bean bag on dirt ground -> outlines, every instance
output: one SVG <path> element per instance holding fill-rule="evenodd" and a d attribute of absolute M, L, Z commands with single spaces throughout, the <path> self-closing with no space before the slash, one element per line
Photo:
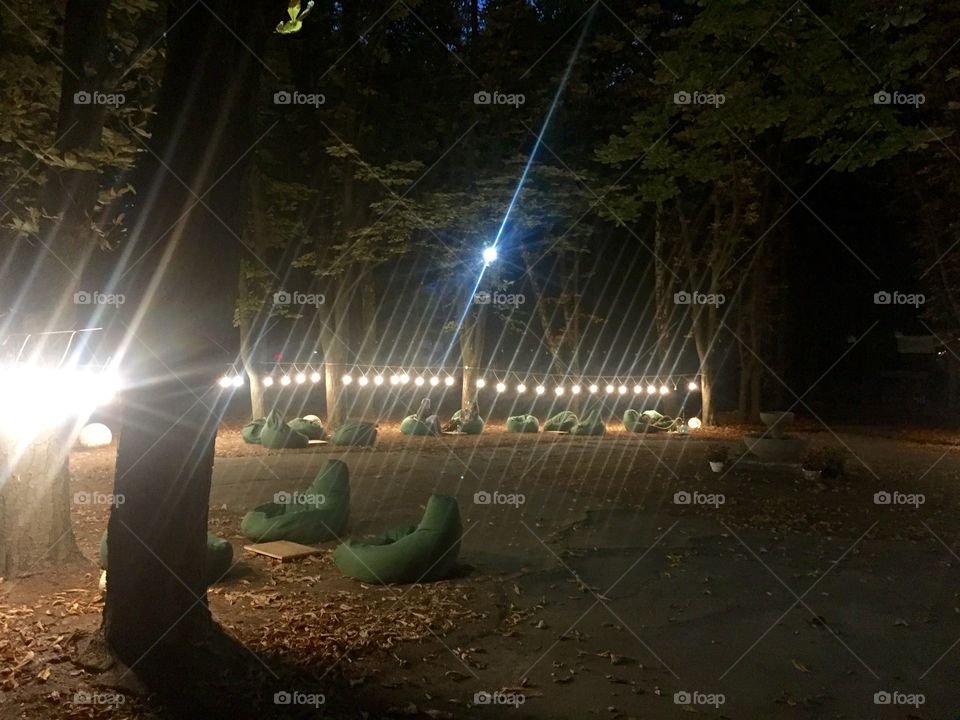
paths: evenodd
<path fill-rule="evenodd" d="M 600 417 L 600 410 L 593 410 L 584 420 L 580 422 L 571 430 L 571 434 L 575 435 L 592 436 L 601 436 L 605 434 L 606 428 Z"/>
<path fill-rule="evenodd" d="M 303 434 L 292 429 L 284 420 L 280 413 L 274 410 L 268 416 L 260 434 L 260 444 L 270 449 L 279 449 L 304 448 L 308 446 L 308 437 Z"/>
<path fill-rule="evenodd" d="M 411 415 L 403 419 L 400 425 L 400 432 L 405 435 L 412 436 L 425 436 L 437 434 L 437 429 L 429 422 L 430 418 L 426 420 L 421 420 L 415 415 Z M 437 416 L 430 416 L 434 418 Z"/>
<path fill-rule="evenodd" d="M 249 444 L 260 444 L 260 434 L 266 422 L 266 418 L 256 418 L 258 419 L 253 419 L 244 426 L 241 431 L 241 435 L 244 441 Z"/>
<path fill-rule="evenodd" d="M 233 548 L 229 542 L 208 532 L 206 547 L 206 565 L 205 572 L 207 584 L 211 585 L 223 579 L 231 567 L 233 558 Z M 99 556 L 101 566 L 104 570 L 108 570 L 108 534 L 105 530 L 100 541 Z"/>
<path fill-rule="evenodd" d="M 391 530 L 378 537 L 364 542 L 351 540 L 339 546 L 334 553 L 334 560 L 341 571 L 347 576 L 360 581 L 373 584 L 414 583 L 438 580 L 448 577 L 455 565 L 459 554 L 462 528 L 457 500 L 449 496 L 432 495 L 419 525 Z"/>
<path fill-rule="evenodd" d="M 288 426 L 293 430 L 304 435 L 310 440 L 323 440 L 326 435 L 324 427 L 320 421 L 304 418 L 297 418 L 288 422 Z"/>
<path fill-rule="evenodd" d="M 271 502 L 258 506 L 245 515 L 241 524 L 241 530 L 245 537 L 253 542 L 266 542 L 284 540 L 304 544 L 311 544 L 335 538 L 345 529 L 349 515 L 350 496 L 349 473 L 347 465 L 340 460 L 329 460 L 319 472 L 311 484 L 302 492 L 289 494 L 286 502 Z"/>
<path fill-rule="evenodd" d="M 571 432 L 578 422 L 576 414 L 569 410 L 560 412 L 547 420 L 544 424 L 543 431 L 566 432 Z"/>
<path fill-rule="evenodd" d="M 539 432 L 539 421 L 534 415 L 519 415 L 510 417 L 506 420 L 506 428 L 509 433 L 535 433 Z"/>
<path fill-rule="evenodd" d="M 482 433 L 485 426 L 483 419 L 477 416 L 465 421 L 461 421 L 462 410 L 457 410 L 451 418 L 451 423 L 455 425 L 460 432 L 473 435 Z"/>
<path fill-rule="evenodd" d="M 377 428 L 373 423 L 362 421 L 348 421 L 334 432 L 329 441 L 334 445 L 349 446 L 373 446 L 377 438 Z"/>
<path fill-rule="evenodd" d="M 629 408 L 624 415 L 623 424 L 628 431 L 638 433 L 671 431 L 677 429 L 682 422 L 681 420 L 667 417 L 655 410 L 648 410 L 640 412 Z"/>

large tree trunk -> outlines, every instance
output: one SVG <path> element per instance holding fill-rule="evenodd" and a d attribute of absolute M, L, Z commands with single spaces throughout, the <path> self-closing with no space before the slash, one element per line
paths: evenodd
<path fill-rule="evenodd" d="M 463 369 L 463 379 L 461 391 L 461 408 L 466 407 L 477 395 L 477 381 L 480 377 L 480 368 L 483 361 L 483 352 L 487 306 L 480 305 L 469 308 L 465 316 L 463 326 L 459 335 L 459 342 L 461 353 L 461 362 Z M 466 302 L 473 302 L 469 298 Z"/>
<path fill-rule="evenodd" d="M 236 344 L 232 324 L 240 257 L 239 228 L 226 225 L 236 222 L 244 193 L 243 161 L 254 142 L 254 109 L 261 54 L 269 23 L 260 4 L 214 0 L 194 5 L 188 0 L 168 0 L 167 60 L 153 141 L 159 160 L 146 160 L 139 196 L 147 199 L 136 218 L 136 243 L 123 256 L 129 264 L 139 260 L 127 301 L 133 311 L 124 370 L 140 382 L 125 394 L 114 491 L 125 500 L 114 508 L 109 521 L 109 576 L 104 618 L 105 640 L 128 665 L 175 654 L 197 642 L 212 626 L 206 601 L 205 554 L 208 508 L 219 404 L 215 378 L 223 359 L 216 356 L 218 349 Z"/>
<path fill-rule="evenodd" d="M 62 562 L 79 556 L 72 530 L 70 514 L 69 476 L 67 464 L 70 443 L 69 428 L 61 428 L 36 437 L 25 447 L 19 447 L 11 438 L 0 438 L 0 576 L 11 577 L 35 568 L 45 562 Z"/>

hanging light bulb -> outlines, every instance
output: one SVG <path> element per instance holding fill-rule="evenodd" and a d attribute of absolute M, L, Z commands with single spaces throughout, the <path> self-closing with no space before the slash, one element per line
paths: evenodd
<path fill-rule="evenodd" d="M 593 394 L 597 393 L 599 389 L 597 385 L 595 384 L 591 384 L 588 389 L 591 394 Z"/>
<path fill-rule="evenodd" d="M 643 391 L 643 389 L 641 385 L 635 385 L 633 391 L 634 389 L 634 393 L 640 395 Z"/>
<path fill-rule="evenodd" d="M 384 380 L 383 376 L 379 374 L 378 374 L 374 376 L 373 380 L 375 385 L 379 386 L 383 384 Z"/>
<path fill-rule="evenodd" d="M 363 387 L 367 386 L 369 382 L 369 378 L 366 376 L 361 376 L 358 380 L 358 384 Z"/>
<path fill-rule="evenodd" d="M 628 390 L 627 386 L 623 385 L 620 385 L 618 389 L 618 393 L 621 395 L 626 395 L 626 394 Z"/>
<path fill-rule="evenodd" d="M 563 395 L 564 393 L 564 387 L 562 386 L 557 386 L 555 389 L 555 393 L 558 397 Z"/>
<path fill-rule="evenodd" d="M 263 378 L 262 383 L 265 387 L 271 387 L 274 383 L 274 379 L 272 376 L 268 375 Z"/>
<path fill-rule="evenodd" d="M 419 376 L 414 380 L 415 386 L 419 387 L 423 386 L 425 382 L 424 378 L 420 376 Z"/>
<path fill-rule="evenodd" d="M 295 378 L 294 378 L 297 384 L 303 384 L 306 380 L 306 375 L 301 372 L 296 374 Z"/>
<path fill-rule="evenodd" d="M 545 394 L 546 389 L 543 385 L 540 385 L 536 386 L 535 391 L 537 395 L 541 395 Z"/>
<path fill-rule="evenodd" d="M 225 389 L 230 387 L 232 382 L 229 376 L 224 375 L 219 379 L 218 383 L 220 387 Z"/>
<path fill-rule="evenodd" d="M 614 386 L 608 384 L 605 389 L 608 395 L 609 394 L 613 394 L 616 390 Z"/>
<path fill-rule="evenodd" d="M 527 390 L 527 388 L 525 384 L 521 383 L 519 384 L 518 384 L 516 389 L 518 393 L 522 394 L 523 393 Z"/>
<path fill-rule="evenodd" d="M 696 382 L 692 381 L 691 380 L 688 384 L 688 389 L 689 391 L 694 392 L 698 390 L 698 386 Z"/>
<path fill-rule="evenodd" d="M 432 377 L 431 377 L 429 382 L 432 387 L 435 387 L 439 385 L 440 381 L 439 377 L 434 376 Z"/>
<path fill-rule="evenodd" d="M 579 385 L 573 385 L 571 389 L 571 392 L 576 395 L 580 393 L 581 391 L 581 386 Z"/>
<path fill-rule="evenodd" d="M 455 381 L 453 377 L 449 376 L 444 379 L 444 384 L 448 387 L 454 386 L 453 385 Z"/>
<path fill-rule="evenodd" d="M 408 383 L 410 379 L 409 375 L 405 372 L 400 375 L 400 383 L 402 384 L 406 384 Z"/>
<path fill-rule="evenodd" d="M 283 375 L 280 381 L 282 386 L 287 386 L 291 384 L 291 380 L 289 376 L 290 375 Z"/>
<path fill-rule="evenodd" d="M 349 385 L 352 383 L 353 379 L 351 375 L 349 374 L 345 374 L 342 379 L 343 384 L 345 385 Z M 298 381 L 299 383 L 299 378 Z"/>
<path fill-rule="evenodd" d="M 659 391 L 660 395 L 665 395 L 669 394 L 670 390 L 668 386 L 664 385 L 660 385 Z"/>
<path fill-rule="evenodd" d="M 498 382 L 496 386 L 496 390 L 499 394 L 500 393 L 504 392 L 506 388 L 505 384 L 501 382 Z"/>
<path fill-rule="evenodd" d="M 476 386 L 479 390 L 480 389 L 484 388 L 486 384 L 485 380 L 482 378 L 478 378 L 476 381 Z"/>
<path fill-rule="evenodd" d="M 647 388 L 647 392 L 650 396 L 651 395 L 655 394 L 657 391 L 656 387 L 653 385 L 648 385 Z"/>
<path fill-rule="evenodd" d="M 310 375 L 310 379 L 312 383 L 319 383 L 321 379 L 321 376 L 319 372 L 315 371 Z"/>
<path fill-rule="evenodd" d="M 234 388 L 239 388 L 243 386 L 244 382 L 243 376 L 238 374 L 231 379 L 231 383 Z"/>

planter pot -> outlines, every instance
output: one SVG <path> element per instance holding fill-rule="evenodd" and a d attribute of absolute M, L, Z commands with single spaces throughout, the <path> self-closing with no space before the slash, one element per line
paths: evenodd
<path fill-rule="evenodd" d="M 803 476 L 806 480 L 814 480 L 819 479 L 822 475 L 822 471 L 802 468 L 802 472 Z"/>
<path fill-rule="evenodd" d="M 710 464 L 711 469 L 714 473 L 718 473 L 722 472 L 725 466 L 725 462 L 719 461 L 721 462 L 715 461 L 709 461 L 709 466 Z"/>

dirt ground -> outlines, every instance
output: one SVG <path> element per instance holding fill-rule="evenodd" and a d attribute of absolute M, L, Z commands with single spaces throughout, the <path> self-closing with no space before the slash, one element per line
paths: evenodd
<path fill-rule="evenodd" d="M 960 614 L 957 518 L 960 451 L 949 434 L 848 431 L 800 433 L 814 446 L 843 446 L 850 453 L 843 478 L 807 480 L 795 466 L 763 466 L 742 455 L 738 429 L 681 436 L 635 436 L 615 429 L 603 438 L 510 435 L 493 426 L 481 437 L 407 438 L 384 426 L 375 449 L 318 448 L 299 451 L 271 451 L 243 444 L 235 425 L 220 433 L 211 499 L 210 530 L 233 543 L 237 564 L 224 581 L 210 589 L 210 609 L 226 631 L 254 651 L 267 672 L 275 662 L 307 668 L 326 698 L 311 717 L 516 718 L 685 718 L 692 713 L 724 718 L 956 718 L 960 712 Z M 98 628 L 101 610 L 96 553 L 109 509 L 105 504 L 74 503 L 72 521 L 84 561 L 0 581 L 0 718 L 160 717 L 128 678 L 102 677 L 76 663 L 76 644 Z M 417 522 L 430 493 L 456 496 L 465 530 L 457 578 L 409 587 L 369 587 L 342 577 L 332 562 L 333 541 L 315 558 L 282 566 L 244 551 L 239 526 L 244 512 L 282 490 L 301 489 L 330 457 L 345 459 L 351 469 L 351 538 Z M 116 446 L 71 455 L 72 485 L 76 493 L 110 493 Z M 705 459 L 712 442 L 726 444 L 734 454 L 723 473 L 713 474 Z M 482 491 L 524 496 L 522 505 L 476 504 L 474 494 Z M 266 699 L 263 717 L 286 717 L 295 711 Z M 888 492 L 915 504 L 876 504 L 878 492 Z M 93 693 L 98 702 L 77 701 L 76 692 Z M 682 504 L 681 492 L 707 504 Z M 107 701 L 120 692 L 124 704 Z"/>

